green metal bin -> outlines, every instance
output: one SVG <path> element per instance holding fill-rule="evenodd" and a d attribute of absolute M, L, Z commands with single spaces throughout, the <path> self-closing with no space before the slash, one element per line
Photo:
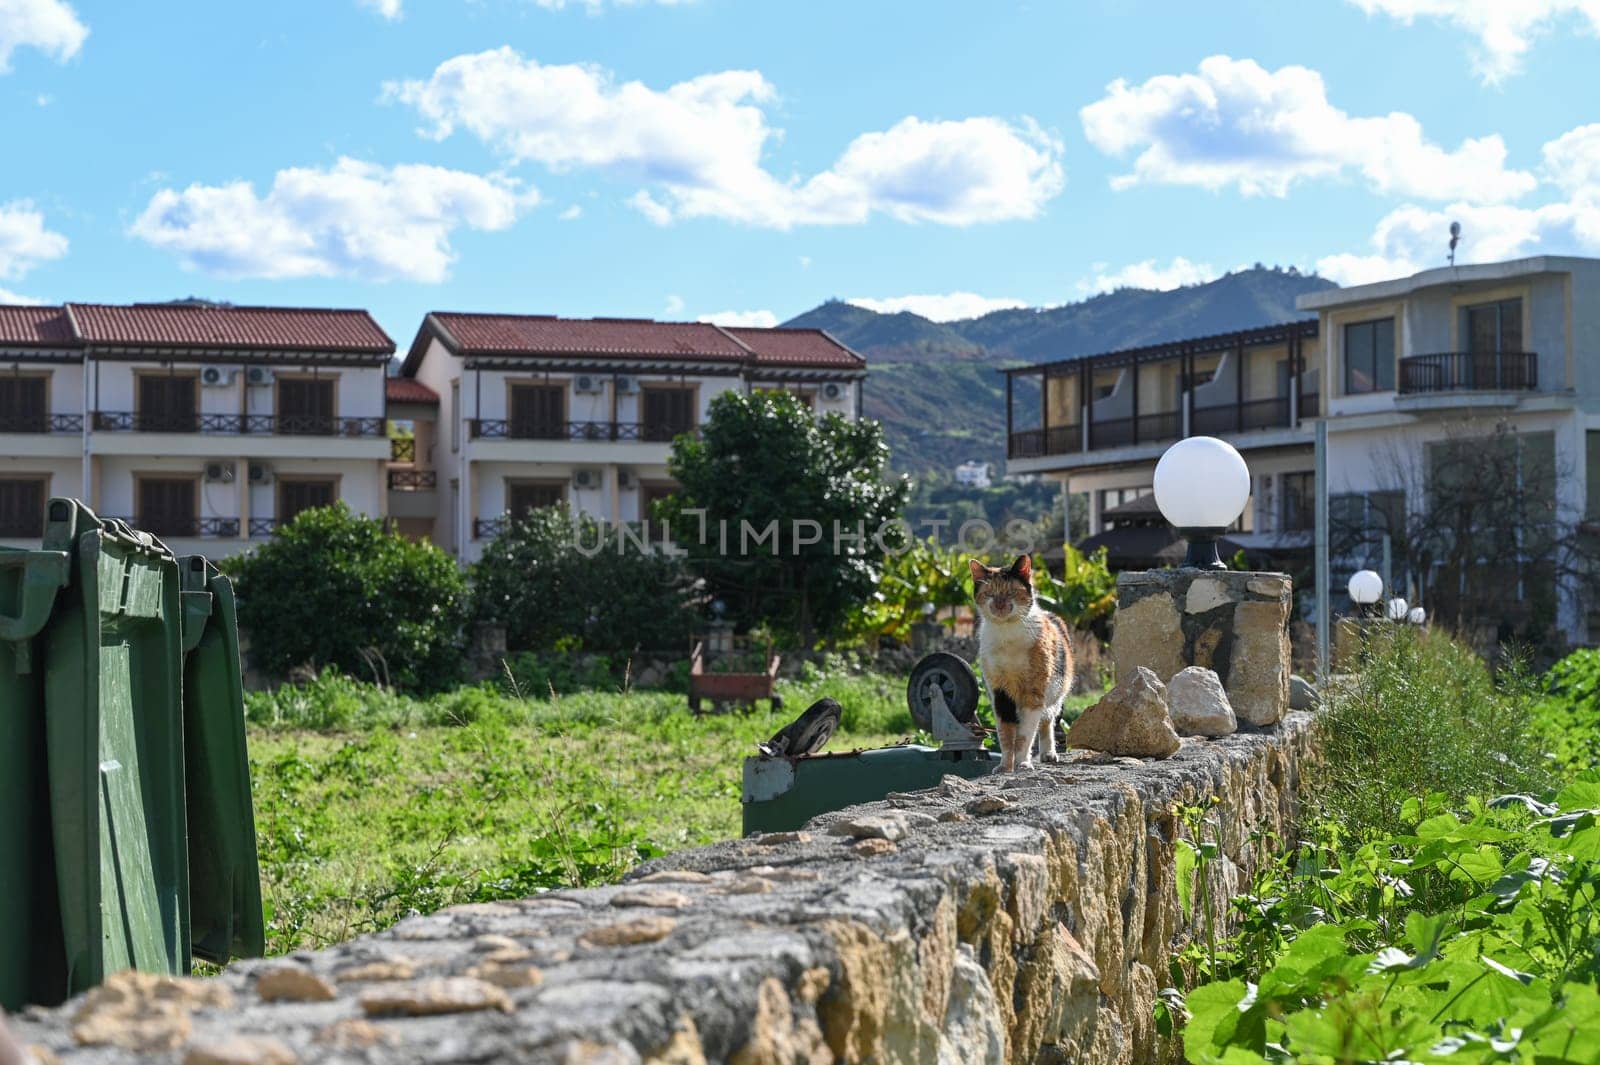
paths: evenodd
<path fill-rule="evenodd" d="M 0 931 L 0 1007 L 13 1011 L 30 1002 L 54 1004 L 66 997 L 65 959 L 57 892 L 46 769 L 43 640 L 60 589 L 67 583 L 69 558 L 65 552 L 0 548 Z"/>
<path fill-rule="evenodd" d="M 50 806 L 69 994 L 94 986 L 110 973 L 130 967 L 152 972 L 183 973 L 190 969 L 188 869 L 184 788 L 181 600 L 177 559 L 157 540 L 115 520 L 102 520 L 76 500 L 57 498 L 48 503 L 44 548 L 70 555 L 69 585 L 58 593 L 45 644 L 45 729 Z"/>
<path fill-rule="evenodd" d="M 183 708 L 192 948 L 194 955 L 221 964 L 231 956 L 252 957 L 264 954 L 265 934 L 245 730 L 236 608 L 231 582 L 201 555 L 180 557 L 184 639 Z"/>

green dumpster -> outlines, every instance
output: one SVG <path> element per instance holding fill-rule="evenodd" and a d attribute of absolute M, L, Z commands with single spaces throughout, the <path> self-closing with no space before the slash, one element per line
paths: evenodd
<path fill-rule="evenodd" d="M 48 503 L 45 548 L 70 555 L 70 583 L 58 593 L 46 642 L 45 725 L 51 816 L 69 992 L 76 994 L 124 967 L 166 973 L 188 972 L 190 955 L 181 679 L 183 657 L 179 573 L 176 559 L 160 542 L 117 521 L 99 519 L 78 501 L 57 498 Z"/>
<path fill-rule="evenodd" d="M 236 611 L 231 582 L 201 555 L 180 558 L 184 645 L 183 703 L 192 950 L 196 956 L 222 964 L 231 956 L 247 957 L 263 955 L 265 934 L 244 723 Z"/>
<path fill-rule="evenodd" d="M 66 996 L 66 977 L 49 813 L 45 752 L 44 671 L 39 648 L 58 593 L 69 577 L 66 552 L 0 549 L 0 930 L 0 1007 L 13 1011 L 30 1002 L 56 1003 Z"/>

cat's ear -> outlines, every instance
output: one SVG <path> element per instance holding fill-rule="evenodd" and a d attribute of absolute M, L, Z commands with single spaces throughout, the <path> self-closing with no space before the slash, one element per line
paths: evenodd
<path fill-rule="evenodd" d="M 974 558 L 969 560 L 969 566 L 974 583 L 980 583 L 988 578 L 988 568 L 979 560 Z"/>
<path fill-rule="evenodd" d="M 1020 580 L 1031 584 L 1032 578 L 1032 570 L 1031 557 L 1027 554 L 1021 554 L 1010 568 L 1010 573 Z"/>

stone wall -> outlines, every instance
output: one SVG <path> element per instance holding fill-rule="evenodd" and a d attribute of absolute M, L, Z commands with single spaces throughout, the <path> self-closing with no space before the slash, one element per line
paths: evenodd
<path fill-rule="evenodd" d="M 821 817 L 801 832 L 723 843 L 649 863 L 620 885 L 454 908 L 319 952 L 235 965 L 212 981 L 124 977 L 55 1011 L 29 1011 L 11 1023 L 44 1060 L 98 1062 L 138 1056 L 166 1062 L 520 1061 L 693 1063 L 974 1062 L 1143 1063 L 1176 1057 L 1154 1032 L 1152 1006 L 1173 950 L 1196 931 L 1178 905 L 1174 872 L 1175 807 L 1217 800 L 1207 817 L 1224 855 L 1213 867 L 1213 897 L 1224 900 L 1250 881 L 1263 833 L 1288 834 L 1309 739 L 1309 716 L 1294 712 L 1274 728 L 1213 740 L 1190 739 L 1168 760 L 1111 759 L 1077 751 L 1066 764 L 971 783 L 947 777 L 941 787 Z"/>

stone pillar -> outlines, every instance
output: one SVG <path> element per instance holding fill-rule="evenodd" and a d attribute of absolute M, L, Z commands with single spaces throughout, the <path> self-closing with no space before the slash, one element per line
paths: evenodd
<path fill-rule="evenodd" d="M 1291 652 L 1288 627 L 1292 601 L 1292 581 L 1286 574 L 1189 569 L 1125 572 L 1117 575 L 1118 607 L 1114 622 L 1112 654 L 1118 678 L 1129 676 L 1139 665 L 1153 670 L 1164 683 L 1186 666 L 1203 666 L 1216 671 L 1240 720 L 1260 727 L 1277 723 L 1288 709 Z"/>

